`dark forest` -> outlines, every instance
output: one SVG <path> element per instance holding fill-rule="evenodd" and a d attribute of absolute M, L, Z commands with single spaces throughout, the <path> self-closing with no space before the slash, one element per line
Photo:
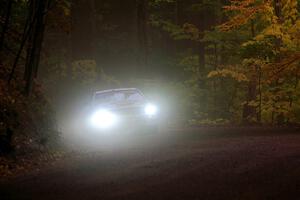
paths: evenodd
<path fill-rule="evenodd" d="M 0 175 L 10 176 L 18 171 L 25 171 L 35 164 L 46 163 L 66 156 L 62 143 L 64 132 L 79 131 L 78 127 L 70 129 L 70 126 L 81 122 L 71 122 L 75 116 L 82 116 L 82 111 L 87 109 L 94 92 L 119 88 L 138 88 L 152 101 L 158 104 L 163 119 L 161 123 L 164 128 L 209 127 L 222 127 L 233 128 L 240 127 L 271 128 L 269 129 L 300 127 L 300 0 L 295 0 L 0 0 Z M 156 111 L 152 106 L 148 112 Z"/>

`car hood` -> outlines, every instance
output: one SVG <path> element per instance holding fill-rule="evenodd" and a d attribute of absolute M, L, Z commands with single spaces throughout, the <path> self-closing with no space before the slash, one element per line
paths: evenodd
<path fill-rule="evenodd" d="M 126 102 L 119 102 L 115 103 L 105 103 L 97 105 L 96 107 L 100 109 L 103 108 L 103 109 L 116 110 L 122 109 L 137 108 L 141 108 L 145 106 L 145 102 L 133 102 L 135 103 L 129 102 L 130 103 Z"/>

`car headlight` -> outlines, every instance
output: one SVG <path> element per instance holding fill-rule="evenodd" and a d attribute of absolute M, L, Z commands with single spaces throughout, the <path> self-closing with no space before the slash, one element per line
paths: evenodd
<path fill-rule="evenodd" d="M 117 119 L 116 115 L 111 112 L 107 110 L 99 110 L 93 114 L 91 118 L 91 122 L 94 127 L 103 129 L 110 128 L 110 127 L 114 126 L 117 121 Z"/>
<path fill-rule="evenodd" d="M 158 109 L 156 105 L 152 104 L 148 104 L 145 106 L 145 110 L 144 110 L 146 115 L 151 117 L 157 115 Z"/>

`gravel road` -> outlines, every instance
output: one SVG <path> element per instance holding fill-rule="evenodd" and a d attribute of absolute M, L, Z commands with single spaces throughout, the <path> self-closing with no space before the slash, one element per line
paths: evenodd
<path fill-rule="evenodd" d="M 225 129 L 195 128 L 169 131 L 155 135 L 132 136 L 122 140 L 116 138 L 115 144 L 111 138 L 108 146 L 104 139 L 99 142 L 99 148 L 90 150 L 56 164 L 43 170 L 7 181 L 0 181 L 0 200 L 22 199 L 31 200 L 48 199 L 54 200 L 67 199 L 78 200 L 138 199 L 153 200 L 157 199 L 188 200 L 204 199 L 211 200 L 223 199 L 234 200 L 259 200 L 300 199 L 300 132 L 284 130 L 279 131 L 248 129 L 247 128 L 235 130 L 229 128 Z"/>

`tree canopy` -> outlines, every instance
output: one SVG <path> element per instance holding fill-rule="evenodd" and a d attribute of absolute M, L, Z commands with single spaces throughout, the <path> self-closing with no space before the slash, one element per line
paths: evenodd
<path fill-rule="evenodd" d="M 6 67 L 7 79 L 11 82 L 21 77 L 25 82 L 24 89 L 27 96 L 31 93 L 35 80 L 41 80 L 50 94 L 65 94 L 64 91 L 74 91 L 78 88 L 84 88 L 89 92 L 94 89 L 117 87 L 127 85 L 136 85 L 150 89 L 152 93 L 156 91 L 165 92 L 172 96 L 179 108 L 184 120 L 191 123 L 252 123 L 273 124 L 296 123 L 300 120 L 299 64 L 300 56 L 299 46 L 300 40 L 299 0 L 129 0 L 50 0 L 46 1 L 30 0 L 7 0 L 1 2 L 1 10 L 0 49 L 3 63 Z M 57 92 L 57 88 L 61 88 L 61 92 Z"/>

